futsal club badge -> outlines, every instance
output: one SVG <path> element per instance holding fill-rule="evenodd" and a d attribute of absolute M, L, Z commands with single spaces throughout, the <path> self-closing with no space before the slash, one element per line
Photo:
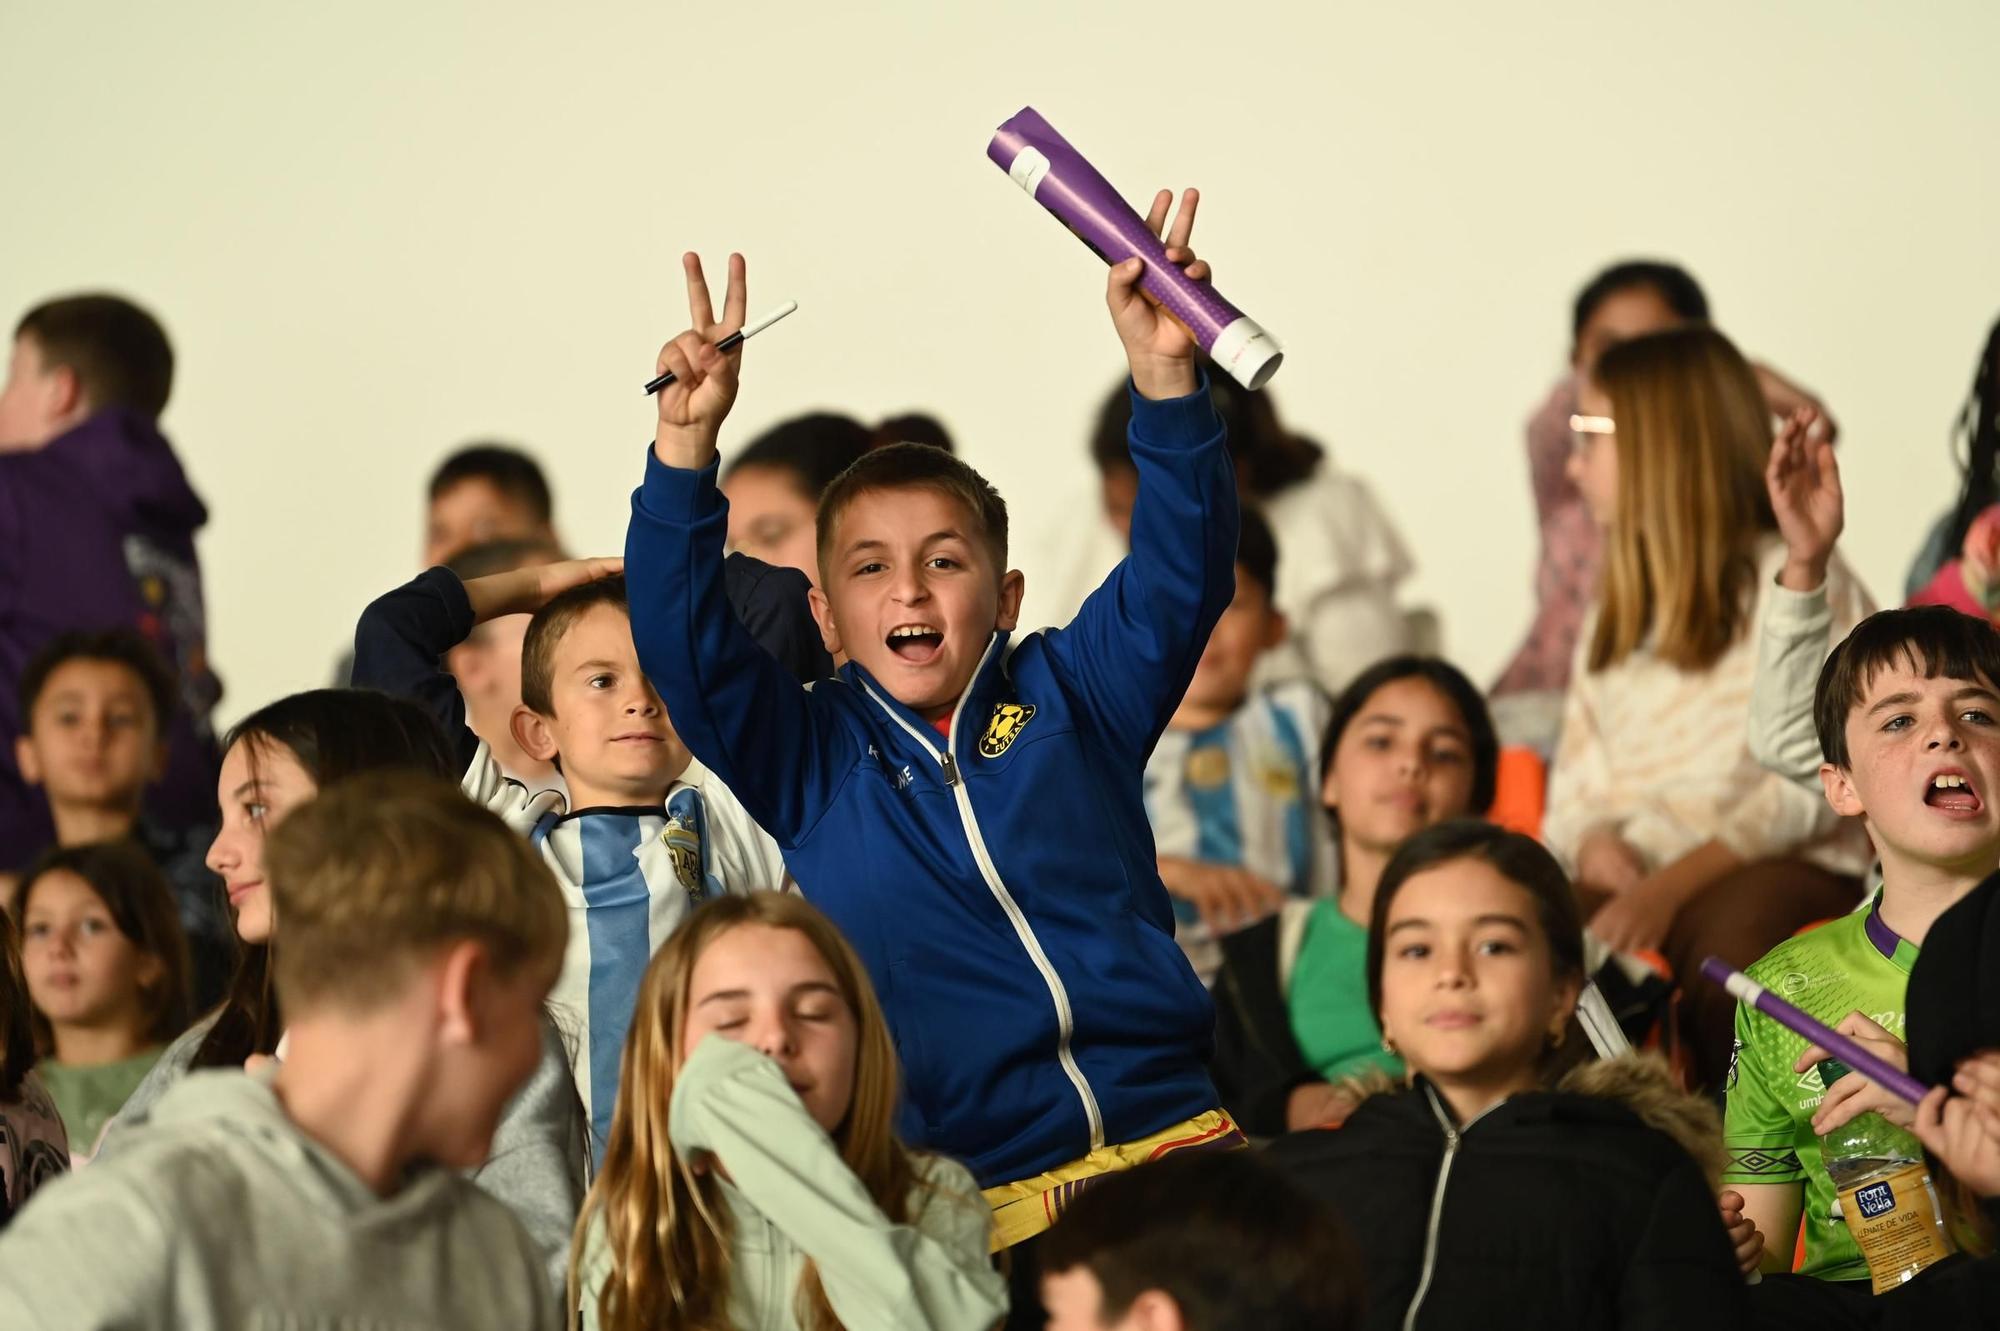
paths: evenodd
<path fill-rule="evenodd" d="M 979 743 L 979 753 L 988 758 L 996 758 L 1003 755 L 1037 712 L 1032 704 L 1005 701 L 996 705 Z"/>

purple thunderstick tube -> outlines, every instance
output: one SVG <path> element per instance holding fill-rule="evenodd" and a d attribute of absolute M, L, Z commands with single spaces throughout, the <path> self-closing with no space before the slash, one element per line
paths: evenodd
<path fill-rule="evenodd" d="M 1165 258 L 1165 245 L 1091 164 L 1032 108 L 1025 108 L 998 128 L 988 146 L 988 156 L 1110 265 L 1137 255 L 1146 262 L 1140 286 L 1186 327 L 1209 356 L 1248 389 L 1260 389 L 1279 368 L 1284 355 L 1270 335 L 1221 297 L 1209 282 L 1192 280 Z"/>
<path fill-rule="evenodd" d="M 1717 957 L 1710 956 L 1700 966 L 1702 974 L 1731 993 L 1832 1056 L 1869 1081 L 1912 1104 L 1920 1103 L 1929 1089 L 1907 1073 L 1875 1056 L 1861 1045 L 1764 988 Z"/>

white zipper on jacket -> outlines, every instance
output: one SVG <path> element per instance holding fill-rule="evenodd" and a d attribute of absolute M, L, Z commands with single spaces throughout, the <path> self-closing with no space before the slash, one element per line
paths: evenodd
<path fill-rule="evenodd" d="M 1415 1331 L 1418 1316 L 1434 1277 L 1440 1224 L 1448 1180 L 1454 1160 L 1466 1131 L 1499 1104 L 1494 1105 L 1463 1127 L 1455 1125 L 1438 1101 L 1436 1093 L 1426 1084 L 1423 1091 L 1433 1112 L 1445 1134 L 1446 1146 L 1433 1194 L 1419 1282 L 1403 1321 L 1403 1331 Z"/>
<path fill-rule="evenodd" d="M 955 742 L 966 701 L 985 668 L 999 639 L 996 635 L 987 648 L 955 706 L 945 749 L 941 753 L 931 739 L 904 718 L 864 680 L 863 687 L 888 717 L 936 758 L 952 793 L 972 854 L 986 885 L 1007 916 L 1019 940 L 1048 988 L 1058 1019 L 1058 1061 L 1082 1102 L 1090 1132 L 1090 1149 L 1095 1150 L 1105 1145 L 1102 1111 L 1070 1048 L 1075 1021 L 1067 991 L 1020 907 L 1000 877 L 981 832 L 955 757 Z"/>

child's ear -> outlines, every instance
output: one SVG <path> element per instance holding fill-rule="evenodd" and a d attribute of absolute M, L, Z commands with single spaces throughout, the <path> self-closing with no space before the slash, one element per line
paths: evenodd
<path fill-rule="evenodd" d="M 40 405 L 45 422 L 52 428 L 60 429 L 81 421 L 89 415 L 90 407 L 75 369 L 69 366 L 58 365 L 47 368 L 42 377 Z"/>
<path fill-rule="evenodd" d="M 165 977 L 165 968 L 159 957 L 150 952 L 140 953 L 136 973 L 137 986 L 142 993 L 147 993 L 160 983 Z"/>
<path fill-rule="evenodd" d="M 473 1044 L 482 1032 L 477 1009 L 483 987 L 491 981 L 491 974 L 484 945 L 474 940 L 462 939 L 450 945 L 436 966 L 436 998 L 440 1041 L 447 1044 L 463 1046 Z"/>
<path fill-rule="evenodd" d="M 818 586 L 814 585 L 808 591 L 809 607 L 822 636 L 822 642 L 829 655 L 838 657 L 843 651 L 839 630 L 831 611 L 830 602 Z"/>
<path fill-rule="evenodd" d="M 1850 772 L 1827 762 L 1821 766 L 1820 775 L 1826 799 L 1834 811 L 1844 817 L 1862 816 L 1867 813 L 1852 783 Z"/>
<path fill-rule="evenodd" d="M 90 405 L 84 392 L 81 379 L 74 368 L 69 366 L 58 366 L 51 373 L 54 388 L 53 404 L 61 415 L 82 417 L 90 412 Z"/>
<path fill-rule="evenodd" d="M 1289 622 L 1287 616 L 1281 611 L 1273 607 L 1268 611 L 1265 636 L 1262 645 L 1265 650 L 1275 649 L 1284 642 L 1289 630 Z"/>
<path fill-rule="evenodd" d="M 558 757 L 559 747 L 548 719 L 523 704 L 516 707 L 510 717 L 509 723 L 514 742 L 528 755 L 540 762 L 552 762 Z"/>
<path fill-rule="evenodd" d="M 30 736 L 24 734 L 15 739 L 15 753 L 18 767 L 25 782 L 31 786 L 38 786 L 42 784 L 43 779 L 39 766 L 37 751 Z"/>
<path fill-rule="evenodd" d="M 996 628 L 1011 631 L 1018 627 L 1020 613 L 1025 591 L 1025 577 L 1019 570 L 1011 570 L 1002 577 L 997 610 Z"/>
<path fill-rule="evenodd" d="M 1549 1030 L 1551 1040 L 1559 1043 L 1573 1019 L 1578 1004 L 1583 983 L 1581 974 L 1562 977 L 1556 986 Z"/>

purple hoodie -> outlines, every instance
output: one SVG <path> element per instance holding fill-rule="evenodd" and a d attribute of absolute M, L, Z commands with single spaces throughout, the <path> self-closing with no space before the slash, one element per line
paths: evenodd
<path fill-rule="evenodd" d="M 170 752 L 166 778 L 148 794 L 148 811 L 173 827 L 214 820 L 218 760 L 209 715 L 222 690 L 206 661 L 202 590 L 193 537 L 208 517 L 167 440 L 152 421 L 121 408 L 101 411 L 38 451 L 0 455 L 0 864 L 20 860 L 52 840 L 45 800 L 20 775 L 13 744 L 25 725 L 17 695 L 22 674 L 35 651 L 61 631 L 131 625 L 144 633 L 179 672 L 180 706 L 168 729 Z"/>

